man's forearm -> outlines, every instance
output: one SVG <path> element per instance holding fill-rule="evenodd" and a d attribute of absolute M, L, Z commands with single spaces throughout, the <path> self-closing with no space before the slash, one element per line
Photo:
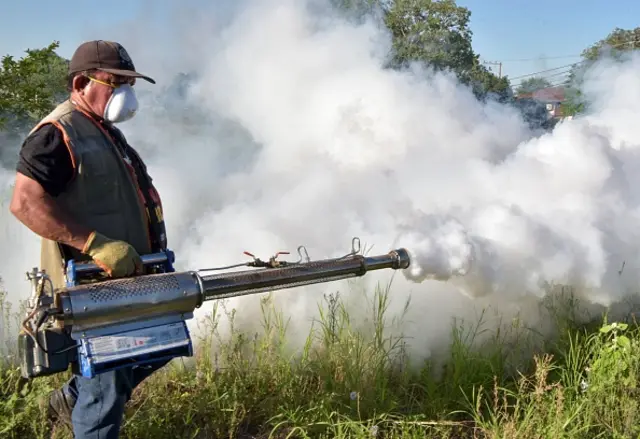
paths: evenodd
<path fill-rule="evenodd" d="M 53 200 L 48 197 L 43 197 L 42 199 L 36 200 L 31 200 L 27 203 L 21 203 L 17 209 L 12 209 L 13 215 L 35 233 L 45 238 L 65 244 L 82 251 L 84 245 L 92 231 L 76 223 L 64 212 L 57 206 Z"/>
<path fill-rule="evenodd" d="M 15 193 L 10 208 L 13 215 L 33 232 L 45 238 L 65 244 L 82 251 L 84 245 L 92 231 L 88 228 L 76 222 L 73 218 L 57 205 L 54 199 L 44 192 L 35 194 L 21 191 Z"/>

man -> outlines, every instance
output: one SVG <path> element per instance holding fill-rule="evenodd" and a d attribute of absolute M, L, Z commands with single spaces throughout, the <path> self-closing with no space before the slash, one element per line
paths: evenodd
<path fill-rule="evenodd" d="M 138 102 L 132 87 L 138 77 L 155 84 L 154 80 L 137 72 L 126 50 L 118 43 L 99 40 L 80 44 L 69 64 L 69 84 L 70 97 L 34 127 L 21 149 L 10 210 L 15 217 L 42 238 L 41 265 L 52 279 L 55 289 L 65 285 L 64 269 L 67 260 L 92 261 L 103 268 L 108 277 L 123 277 L 143 273 L 140 255 L 167 249 L 161 201 L 143 162 L 121 133 L 113 124 L 131 119 L 135 114 Z M 53 417 L 71 424 L 76 438 L 118 438 L 125 407 L 133 389 L 144 379 L 166 363 L 159 363 L 152 367 L 130 368 L 102 374 L 92 380 L 76 375 L 61 389 L 52 393 L 50 400 L 50 412 Z"/>

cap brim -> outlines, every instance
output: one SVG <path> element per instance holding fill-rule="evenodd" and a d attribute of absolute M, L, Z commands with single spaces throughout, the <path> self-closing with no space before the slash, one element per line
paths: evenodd
<path fill-rule="evenodd" d="M 144 79 L 152 84 L 156 84 L 155 80 L 147 76 L 137 72 L 129 70 L 117 69 L 102 68 L 98 68 L 98 70 L 117 75 L 124 76 L 140 78 Z"/>

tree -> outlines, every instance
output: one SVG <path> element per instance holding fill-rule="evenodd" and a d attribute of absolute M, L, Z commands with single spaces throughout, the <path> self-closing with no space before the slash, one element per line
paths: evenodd
<path fill-rule="evenodd" d="M 399 68 L 416 61 L 425 63 L 436 70 L 451 70 L 463 84 L 470 86 L 477 97 L 482 99 L 492 96 L 502 101 L 510 99 L 511 93 L 508 77 L 499 78 L 480 63 L 480 56 L 474 52 L 472 46 L 472 32 L 469 27 L 471 13 L 469 9 L 457 5 L 454 0 L 396 0 L 386 7 L 384 21 L 393 36 L 393 54 L 391 67 Z"/>
<path fill-rule="evenodd" d="M 566 82 L 565 81 L 567 99 L 564 106 L 564 111 L 566 115 L 574 115 L 583 111 L 588 107 L 588 103 L 584 98 L 582 91 L 582 86 L 585 72 L 595 63 L 604 58 L 610 59 L 616 61 L 622 61 L 629 52 L 640 49 L 640 26 L 634 29 L 628 30 L 616 28 L 605 37 L 582 51 L 582 60 L 572 66 Z"/>
<path fill-rule="evenodd" d="M 516 95 L 521 95 L 531 93 L 549 87 L 551 87 L 551 83 L 546 79 L 542 77 L 531 77 L 521 82 L 516 91 Z"/>
<path fill-rule="evenodd" d="M 472 68 L 467 77 L 463 76 L 460 78 L 462 82 L 471 86 L 476 97 L 481 100 L 485 100 L 491 98 L 504 103 L 513 100 L 513 94 L 508 77 L 498 77 L 490 71 L 476 59 Z"/>
<path fill-rule="evenodd" d="M 454 0 L 435 1 L 431 0 L 395 0 L 385 16 L 385 23 L 393 36 L 394 56 L 394 65 L 403 67 L 412 61 L 425 61 L 431 66 L 437 69 L 450 69 L 458 73 L 469 73 L 473 67 L 476 59 L 471 43 L 472 32 L 469 28 L 470 11 L 466 8 L 457 6 Z"/>
<path fill-rule="evenodd" d="M 622 55 L 634 50 L 640 49 L 640 27 L 636 27 L 635 29 L 627 30 L 616 28 L 606 37 L 587 48 L 581 54 L 584 59 L 590 61 L 595 61 L 605 56 L 620 60 Z"/>
<path fill-rule="evenodd" d="M 508 78 L 504 77 L 499 78 L 483 65 L 472 47 L 472 32 L 469 27 L 471 12 L 467 8 L 458 6 L 454 0 L 331 0 L 332 4 L 352 20 L 359 21 L 364 17 L 372 17 L 391 33 L 393 47 L 386 67 L 394 69 L 405 68 L 414 62 L 423 63 L 437 71 L 449 71 L 454 73 L 460 82 L 470 87 L 479 99 L 493 98 L 503 101 L 511 99 L 512 95 Z"/>
<path fill-rule="evenodd" d="M 68 61 L 57 55 L 55 51 L 59 46 L 59 42 L 55 41 L 47 47 L 40 49 L 26 49 L 26 56 L 18 60 L 9 55 L 3 56 L 0 71 L 0 130 L 11 132 L 18 132 L 35 123 L 48 114 L 66 95 L 66 82 Z"/>

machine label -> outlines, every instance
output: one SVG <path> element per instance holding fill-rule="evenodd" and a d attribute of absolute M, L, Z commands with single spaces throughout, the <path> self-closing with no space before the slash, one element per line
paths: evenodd
<path fill-rule="evenodd" d="M 179 322 L 171 324 L 155 327 L 134 330 L 114 335 L 96 337 L 86 340 L 87 356 L 92 358 L 93 363 L 99 363 L 129 357 L 133 355 L 138 355 L 186 345 L 190 340 L 187 330 L 183 322 Z"/>

